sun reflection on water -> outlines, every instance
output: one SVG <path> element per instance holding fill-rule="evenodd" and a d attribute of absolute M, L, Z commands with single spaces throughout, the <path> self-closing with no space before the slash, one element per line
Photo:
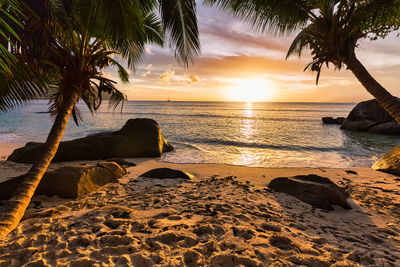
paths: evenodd
<path fill-rule="evenodd" d="M 240 125 L 240 138 L 241 142 L 248 143 L 252 143 L 257 141 L 254 138 L 256 134 L 255 124 L 255 120 L 253 118 L 252 120 L 253 114 L 252 102 L 247 102 L 245 110 L 244 108 L 243 118 Z M 253 148 L 246 148 L 242 147 L 237 153 L 237 157 L 234 164 L 245 165 L 249 165 L 253 164 L 258 160 L 260 155 L 255 152 Z"/>
<path fill-rule="evenodd" d="M 252 137 L 254 136 L 255 132 L 254 122 L 256 122 L 252 119 L 253 113 L 252 104 L 251 102 L 247 102 L 246 107 L 246 109 L 244 109 L 244 117 L 242 121 L 241 119 L 240 132 L 244 142 L 253 142 Z"/>
<path fill-rule="evenodd" d="M 254 124 L 254 120 L 248 119 L 246 119 L 242 121 L 242 124 L 240 130 L 242 141 L 247 143 L 252 142 L 253 142 L 253 138 L 252 138 L 255 134 Z"/>
<path fill-rule="evenodd" d="M 249 118 L 253 117 L 253 112 L 254 114 L 252 104 L 251 102 L 247 102 L 246 104 L 246 108 L 244 110 L 244 117 L 248 117 Z"/>

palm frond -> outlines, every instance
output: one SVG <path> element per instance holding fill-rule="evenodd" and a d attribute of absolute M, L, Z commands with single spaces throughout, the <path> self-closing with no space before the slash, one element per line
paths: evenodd
<path fill-rule="evenodd" d="M 127 96 L 116 88 L 115 86 L 115 82 L 111 80 L 101 76 L 100 76 L 96 78 L 99 82 L 97 86 L 98 92 L 98 94 L 97 94 L 101 102 L 102 96 L 103 92 L 104 93 L 109 95 L 109 109 L 116 109 L 121 103 L 121 112 L 125 101 L 127 100 Z"/>
<path fill-rule="evenodd" d="M 129 73 L 127 71 L 120 63 L 113 59 L 110 59 L 110 64 L 117 67 L 118 71 L 119 77 L 120 78 L 122 82 L 127 83 L 129 82 Z"/>
<path fill-rule="evenodd" d="M 11 69 L 13 74 L 10 76 L 7 74 L 0 74 L 0 111 L 5 112 L 15 108 L 22 105 L 28 101 L 37 99 L 39 97 L 44 95 L 47 91 L 47 87 L 48 77 L 28 66 L 18 61 Z"/>
<path fill-rule="evenodd" d="M 22 15 L 21 9 L 18 1 L 14 0 L 2 0 L 0 3 L 0 74 L 10 77 L 12 73 L 10 66 L 14 65 L 16 61 L 15 56 L 9 51 L 9 46 L 16 47 L 12 39 L 20 40 L 18 33 L 17 34 L 18 29 L 24 28 L 23 26 L 15 17 L 15 15 Z"/>
<path fill-rule="evenodd" d="M 119 90 L 116 89 L 112 91 L 112 92 L 109 99 L 109 109 L 115 110 L 120 104 L 121 106 L 121 112 L 122 112 L 124 104 L 127 99 L 127 96 Z"/>
<path fill-rule="evenodd" d="M 162 23 L 165 31 L 169 37 L 169 43 L 174 52 L 176 58 L 182 65 L 187 66 L 193 62 L 196 57 L 200 54 L 200 45 L 198 27 L 196 13 L 196 2 L 193 0 L 159 0 Z"/>
<path fill-rule="evenodd" d="M 305 35 L 305 30 L 303 30 L 299 32 L 299 33 L 295 38 L 291 44 L 286 55 L 286 59 L 288 59 L 291 55 L 295 53 L 300 57 L 304 48 L 305 48 L 308 46 Z"/>
<path fill-rule="evenodd" d="M 161 22 L 158 17 L 158 16 L 155 12 L 151 12 L 146 16 L 144 24 L 146 36 L 146 41 L 147 43 L 156 44 L 162 46 L 164 43 L 164 34 Z"/>
<path fill-rule="evenodd" d="M 206 4 L 218 6 L 221 10 L 226 11 L 247 22 L 257 30 L 261 32 L 270 32 L 274 34 L 283 34 L 290 33 L 303 26 L 305 26 L 313 9 L 315 8 L 318 1 L 296 0 L 227 0 L 205 0 Z"/>

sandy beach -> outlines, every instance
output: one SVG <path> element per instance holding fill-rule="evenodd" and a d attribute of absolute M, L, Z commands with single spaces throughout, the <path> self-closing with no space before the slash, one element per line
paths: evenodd
<path fill-rule="evenodd" d="M 177 164 L 160 162 L 155 159 L 129 159 L 139 165 L 128 169 L 128 174 L 117 181 L 106 185 L 88 195 L 76 200 L 53 197 L 35 196 L 20 225 L 0 243 L 0 266 L 213 266 L 400 266 L 400 178 L 366 168 L 337 169 L 319 168 L 257 168 L 212 164 Z M 330 179 L 347 190 L 352 195 L 348 201 L 353 209 L 347 211 L 337 206 L 332 213 L 313 207 L 286 194 L 275 192 L 266 187 L 273 178 L 294 176 L 300 174 L 316 174 Z M 15 176 L 27 170 L 30 165 L 5 162 L 5 158 L 17 145 L 0 144 L 0 177 L 5 178 Z M 194 176 L 192 180 L 174 179 L 146 179 L 137 176 L 147 171 L 158 167 L 167 167 L 188 172 Z M 50 167 L 54 168 L 73 163 L 58 163 Z"/>

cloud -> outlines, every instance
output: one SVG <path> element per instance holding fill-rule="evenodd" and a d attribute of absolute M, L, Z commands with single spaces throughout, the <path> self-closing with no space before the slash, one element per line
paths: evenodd
<path fill-rule="evenodd" d="M 191 84 L 199 82 L 200 80 L 199 76 L 195 74 L 185 75 L 187 74 L 180 74 L 175 71 L 170 69 L 172 65 L 168 65 L 167 69 L 160 75 L 159 79 L 164 82 L 170 84 L 168 83 L 174 82 L 175 85 L 181 84 Z"/>
<path fill-rule="evenodd" d="M 187 83 L 191 84 L 199 82 L 199 80 L 200 80 L 198 75 L 191 75 L 187 77 Z"/>
<path fill-rule="evenodd" d="M 145 49 L 146 53 L 150 55 L 154 55 L 150 47 L 146 47 Z"/>
<path fill-rule="evenodd" d="M 142 77 L 146 77 L 150 75 L 151 74 L 151 70 L 152 64 L 149 64 L 146 69 L 146 72 L 142 73 L 141 76 Z"/>
<path fill-rule="evenodd" d="M 160 76 L 160 80 L 165 82 L 168 83 L 174 78 L 175 73 L 176 72 L 169 69 L 166 69 Z"/>
<path fill-rule="evenodd" d="M 151 74 L 151 70 L 147 70 L 147 71 L 141 74 L 141 77 L 146 77 L 150 75 Z"/>

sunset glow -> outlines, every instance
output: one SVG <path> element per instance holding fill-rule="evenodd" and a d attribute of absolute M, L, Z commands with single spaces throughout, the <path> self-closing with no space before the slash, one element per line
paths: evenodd
<path fill-rule="evenodd" d="M 242 79 L 244 80 L 235 81 L 236 85 L 228 88 L 228 97 L 231 101 L 246 102 L 259 102 L 270 101 L 273 94 L 273 90 L 270 84 L 266 80 L 260 79 Z"/>
<path fill-rule="evenodd" d="M 201 38 L 201 54 L 189 68 L 185 68 L 176 62 L 174 55 L 168 47 L 163 48 L 153 45 L 147 47 L 145 56 L 137 68 L 136 75 L 132 75 L 130 84 L 118 83 L 119 88 L 127 95 L 129 100 L 151 100 L 166 101 L 169 97 L 174 101 L 250 101 L 297 102 L 354 102 L 371 99 L 370 95 L 350 72 L 343 69 L 337 72 L 332 66 L 323 70 L 318 87 L 315 82 L 315 74 L 308 72 L 302 72 L 311 59 L 305 54 L 301 58 L 291 57 L 286 61 L 286 54 L 296 34 L 288 36 L 276 36 L 272 37 L 254 30 L 246 23 L 228 14 L 224 14 L 214 7 L 198 5 L 198 17 L 201 25 L 199 29 Z M 357 55 L 362 63 L 375 74 L 377 79 L 381 82 L 395 95 L 400 95 L 400 89 L 397 85 L 396 74 L 400 68 L 398 50 L 398 39 L 395 33 L 382 40 L 371 42 L 364 39 L 360 44 L 361 49 L 357 49 Z M 250 96 L 247 90 L 249 86 L 248 80 L 264 88 L 262 80 L 267 81 L 266 90 L 255 89 L 258 95 Z M 118 80 L 118 73 L 110 71 L 112 78 Z"/>

